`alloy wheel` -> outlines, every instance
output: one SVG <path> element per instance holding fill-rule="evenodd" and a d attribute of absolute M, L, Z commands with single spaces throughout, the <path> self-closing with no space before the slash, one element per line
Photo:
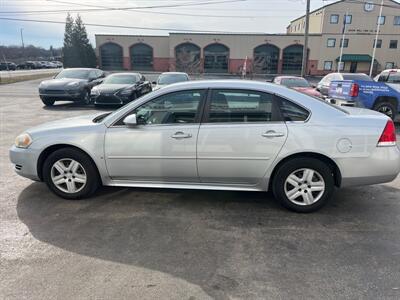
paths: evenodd
<path fill-rule="evenodd" d="M 313 204 L 320 200 L 323 195 L 325 191 L 325 182 L 322 176 L 316 171 L 312 169 L 306 168 L 296 170 L 289 175 L 285 181 L 284 186 L 284 190 L 285 194 L 289 201 L 295 204 L 304 206 Z"/>
<path fill-rule="evenodd" d="M 383 105 L 378 108 L 378 112 L 382 113 L 390 117 L 391 118 L 393 118 L 393 111 L 391 107 L 384 105 Z"/>
<path fill-rule="evenodd" d="M 78 162 L 72 159 L 60 159 L 54 163 L 51 169 L 51 179 L 56 188 L 66 193 L 76 193 L 82 190 L 85 186 L 87 181 L 87 177 L 86 172 L 82 165 Z"/>

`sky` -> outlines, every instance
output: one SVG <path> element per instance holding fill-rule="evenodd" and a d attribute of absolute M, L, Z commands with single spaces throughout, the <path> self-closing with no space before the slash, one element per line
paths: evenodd
<path fill-rule="evenodd" d="M 0 0 L 0 18 L 11 18 L 37 20 L 49 20 L 59 22 L 64 22 L 68 10 L 74 18 L 79 13 L 85 23 L 157 28 L 157 30 L 111 28 L 86 26 L 89 38 L 94 45 L 94 34 L 130 34 L 153 35 L 165 35 L 175 30 L 159 30 L 164 28 L 168 29 L 206 31 L 246 32 L 269 33 L 284 33 L 289 22 L 305 13 L 306 1 L 302 0 L 104 0 L 100 1 L 96 0 Z M 56 48 L 62 46 L 63 41 L 64 25 L 4 20 L 0 19 L 0 45 L 21 45 L 21 28 L 23 33 L 24 43 L 47 48 L 51 45 Z M 311 9 L 315 9 L 335 1 L 330 0 L 311 0 Z M 99 6 L 107 8 L 136 8 L 136 10 L 99 10 Z M 146 6 L 167 6 L 184 5 L 179 7 L 142 8 Z M 207 4 L 198 4 L 205 1 Z M 53 10 L 62 10 L 57 12 Z"/>

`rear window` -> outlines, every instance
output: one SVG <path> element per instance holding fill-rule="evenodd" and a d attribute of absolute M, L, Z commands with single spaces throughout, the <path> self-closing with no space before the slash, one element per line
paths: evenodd
<path fill-rule="evenodd" d="M 365 74 L 343 74 L 343 79 L 346 80 L 359 80 L 368 81 L 372 81 L 372 78 Z"/>
<path fill-rule="evenodd" d="M 284 120 L 285 121 L 305 121 L 308 119 L 309 113 L 306 109 L 303 108 L 298 105 L 291 102 L 282 98 L 279 99 L 281 113 Z"/>
<path fill-rule="evenodd" d="M 398 72 L 396 73 L 389 73 L 389 75 L 387 79 L 387 82 L 390 83 L 400 83 L 400 73 Z"/>

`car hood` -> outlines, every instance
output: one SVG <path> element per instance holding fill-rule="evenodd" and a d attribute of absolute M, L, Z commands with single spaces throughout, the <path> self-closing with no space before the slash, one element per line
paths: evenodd
<path fill-rule="evenodd" d="M 63 87 L 70 83 L 75 82 L 82 83 L 86 83 L 89 81 L 85 79 L 63 78 L 61 79 L 53 79 L 42 81 L 39 86 L 39 88 L 52 88 Z"/>
<path fill-rule="evenodd" d="M 107 93 L 116 92 L 123 89 L 128 88 L 134 88 L 135 86 L 136 85 L 124 84 L 101 84 L 97 86 L 94 89 L 99 91 L 101 93 Z"/>
<path fill-rule="evenodd" d="M 84 127 L 96 126 L 101 123 L 94 123 L 93 120 L 97 116 L 105 113 L 100 113 L 82 116 L 63 119 L 58 120 L 45 123 L 35 127 L 31 128 L 25 131 L 33 137 L 33 138 L 38 136 L 47 135 L 50 133 L 55 132 L 62 134 L 67 134 L 67 131 L 77 129 Z"/>
<path fill-rule="evenodd" d="M 157 90 L 163 87 L 167 86 L 167 84 L 157 84 L 157 85 L 153 87 L 153 91 Z"/>

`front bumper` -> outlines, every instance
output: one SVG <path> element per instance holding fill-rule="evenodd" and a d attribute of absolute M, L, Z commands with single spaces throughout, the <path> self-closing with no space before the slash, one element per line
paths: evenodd
<path fill-rule="evenodd" d="M 122 105 L 127 103 L 133 100 L 131 96 L 121 96 L 116 93 L 114 94 L 99 94 L 95 95 L 91 94 L 91 102 L 98 105 Z"/>
<path fill-rule="evenodd" d="M 349 158 L 341 158 L 335 160 L 341 172 L 342 178 L 341 187 L 351 186 L 366 185 L 383 183 L 392 181 L 400 174 L 400 150 L 398 146 L 392 146 L 390 147 L 377 147 L 372 154 L 367 157 Z"/>
<path fill-rule="evenodd" d="M 38 155 L 36 151 L 32 149 L 28 148 L 24 149 L 25 148 L 20 148 L 13 146 L 9 151 L 9 156 L 11 161 L 14 165 L 15 172 L 21 176 L 28 178 L 33 180 L 40 181 L 37 171 L 37 165 Z"/>
<path fill-rule="evenodd" d="M 39 89 L 39 94 L 40 98 L 51 98 L 57 100 L 64 100 L 77 101 L 81 100 L 84 95 L 84 91 L 79 89 L 77 90 L 66 90 L 62 89 L 58 90 L 59 89 Z"/>

